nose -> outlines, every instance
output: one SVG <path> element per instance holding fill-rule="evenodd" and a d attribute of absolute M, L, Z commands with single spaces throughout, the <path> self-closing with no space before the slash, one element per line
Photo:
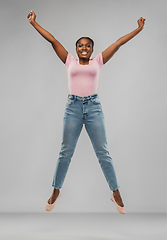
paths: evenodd
<path fill-rule="evenodd" d="M 83 45 L 82 48 L 82 49 L 86 50 L 84 49 L 87 49 L 87 47 Z"/>

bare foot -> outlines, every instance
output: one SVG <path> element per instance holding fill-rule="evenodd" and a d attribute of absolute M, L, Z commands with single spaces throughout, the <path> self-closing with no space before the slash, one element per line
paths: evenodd
<path fill-rule="evenodd" d="M 122 198 L 121 198 L 119 190 L 118 189 L 114 191 L 113 190 L 113 195 L 115 199 L 115 200 L 119 206 L 124 207 L 124 205 L 122 201 Z"/>
<path fill-rule="evenodd" d="M 48 199 L 48 203 L 51 204 L 53 204 L 56 200 L 58 197 L 60 190 L 58 189 L 53 189 L 53 191 L 52 196 Z"/>

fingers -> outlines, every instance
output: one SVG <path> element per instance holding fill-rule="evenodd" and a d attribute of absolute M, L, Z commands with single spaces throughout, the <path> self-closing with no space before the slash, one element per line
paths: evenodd
<path fill-rule="evenodd" d="M 33 14 L 31 14 L 32 12 L 31 10 L 30 12 L 27 17 L 27 18 L 31 19 L 31 15 Z"/>
<path fill-rule="evenodd" d="M 145 19 L 141 17 L 140 18 L 139 20 L 143 22 L 145 22 L 146 19 Z"/>
<path fill-rule="evenodd" d="M 32 17 L 32 16 L 36 14 L 32 11 L 31 10 L 27 17 L 30 21 Z"/>
<path fill-rule="evenodd" d="M 145 22 L 146 18 L 145 20 L 143 17 L 140 17 L 138 21 L 136 22 L 138 22 L 138 26 L 142 29 L 144 28 Z"/>

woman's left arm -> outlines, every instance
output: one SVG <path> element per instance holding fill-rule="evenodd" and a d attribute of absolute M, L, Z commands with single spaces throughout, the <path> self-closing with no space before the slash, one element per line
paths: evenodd
<path fill-rule="evenodd" d="M 139 32 L 143 30 L 145 22 L 146 19 L 143 19 L 142 17 L 137 21 L 138 23 L 138 28 L 133 31 L 130 33 L 120 38 L 114 43 L 107 48 L 107 49 L 102 52 L 103 62 L 104 65 L 107 61 L 111 60 L 110 59 L 115 53 L 119 48 L 131 39 L 136 36 Z"/>

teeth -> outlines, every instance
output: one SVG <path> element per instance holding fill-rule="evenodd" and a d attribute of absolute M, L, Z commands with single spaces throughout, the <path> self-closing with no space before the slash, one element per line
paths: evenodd
<path fill-rule="evenodd" d="M 83 55 L 86 55 L 88 53 L 86 52 L 82 52 Z"/>

